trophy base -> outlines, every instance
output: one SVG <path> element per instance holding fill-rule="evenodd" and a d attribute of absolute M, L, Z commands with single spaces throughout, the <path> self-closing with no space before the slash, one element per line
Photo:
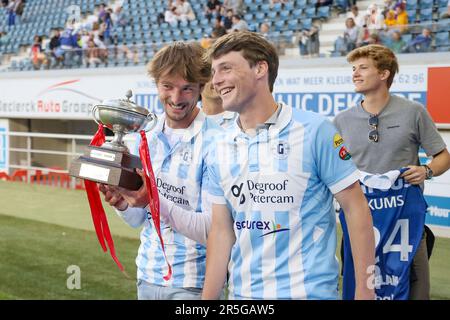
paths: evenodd
<path fill-rule="evenodd" d="M 130 154 L 94 146 L 88 146 L 85 154 L 74 160 L 71 164 L 69 170 L 69 175 L 75 177 L 109 185 L 122 187 L 129 190 L 137 190 L 142 186 L 143 182 L 141 176 L 136 172 L 136 168 L 142 169 L 141 161 L 139 157 Z"/>

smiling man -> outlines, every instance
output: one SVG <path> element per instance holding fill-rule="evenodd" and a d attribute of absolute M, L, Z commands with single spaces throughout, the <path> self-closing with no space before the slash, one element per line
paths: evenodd
<path fill-rule="evenodd" d="M 207 119 L 205 115 L 197 106 L 203 87 L 210 77 L 210 65 L 202 60 L 204 50 L 196 43 L 177 42 L 161 49 L 154 57 L 148 66 L 149 74 L 154 78 L 165 113 L 159 120 L 156 128 L 146 135 L 160 199 L 161 231 L 168 263 L 173 267 L 173 276 L 167 280 L 163 278 L 167 273 L 167 266 L 154 223 L 148 211 L 148 204 L 145 183 L 139 191 L 130 191 L 109 186 L 100 186 L 106 201 L 117 209 L 118 214 L 132 227 L 144 226 L 141 235 L 141 243 L 136 261 L 139 299 L 199 299 L 205 275 L 206 236 L 210 225 L 210 207 L 206 198 L 207 175 L 206 164 L 207 152 L 211 138 L 222 130 L 213 120 Z"/>
<path fill-rule="evenodd" d="M 233 125 L 215 139 L 208 167 L 213 216 L 207 244 L 207 263 L 205 284 L 202 297 L 206 299 L 218 299 L 228 274 L 228 287 L 229 299 L 338 299 L 338 264 L 335 256 L 336 242 L 336 222 L 332 201 L 333 193 L 344 208 L 350 223 L 350 235 L 356 263 L 357 299 L 372 299 L 374 295 L 367 282 L 369 278 L 368 267 L 374 263 L 374 241 L 371 219 L 367 203 L 358 184 L 358 174 L 342 142 L 335 139 L 337 131 L 331 123 L 317 114 L 300 110 L 274 101 L 272 92 L 278 69 L 278 58 L 275 47 L 258 34 L 249 32 L 234 32 L 219 38 L 209 50 L 213 73 L 212 82 L 222 99 L 224 110 L 237 112 L 239 116 Z"/>
<path fill-rule="evenodd" d="M 396 56 L 390 49 L 380 45 L 368 45 L 354 50 L 347 55 L 347 60 L 351 63 L 353 72 L 353 81 L 356 92 L 363 94 L 363 99 L 357 106 L 337 115 L 334 121 L 348 147 L 356 166 L 363 171 L 375 174 L 381 174 L 404 167 L 410 167 L 402 176 L 408 183 L 423 186 L 424 180 L 444 173 L 450 167 L 450 156 L 443 141 L 426 109 L 418 103 L 390 94 L 389 89 L 399 68 Z M 410 284 L 410 299 L 429 299 L 430 295 L 428 256 L 426 244 L 426 235 L 424 231 L 422 240 L 412 264 Z M 427 155 L 433 157 L 432 161 L 427 165 L 420 165 L 418 153 L 421 146 Z"/>

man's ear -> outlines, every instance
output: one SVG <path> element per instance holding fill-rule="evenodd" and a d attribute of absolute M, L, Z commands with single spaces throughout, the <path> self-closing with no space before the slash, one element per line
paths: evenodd
<path fill-rule="evenodd" d="M 383 80 L 383 81 L 388 79 L 390 75 L 390 71 L 388 70 L 384 70 L 380 72 L 381 80 Z"/>
<path fill-rule="evenodd" d="M 268 73 L 268 64 L 267 62 L 262 60 L 263 61 L 258 61 L 255 67 L 256 76 L 259 78 L 263 77 L 264 76 Z"/>

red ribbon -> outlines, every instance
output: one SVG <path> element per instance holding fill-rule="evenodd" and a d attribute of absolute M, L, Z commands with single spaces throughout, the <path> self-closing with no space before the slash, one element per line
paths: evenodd
<path fill-rule="evenodd" d="M 172 269 L 170 265 L 166 256 L 163 239 L 161 234 L 160 225 L 160 206 L 158 190 L 154 174 L 152 167 L 146 135 L 144 130 L 141 130 L 140 133 L 142 139 L 139 146 L 139 152 L 142 165 L 145 177 L 144 178 L 144 182 L 146 186 L 147 194 L 149 203 L 150 211 L 155 228 L 161 243 L 162 251 L 168 267 L 168 273 L 162 278 L 167 281 L 171 278 L 172 274 Z"/>
<path fill-rule="evenodd" d="M 108 224 L 106 215 L 101 201 L 100 194 L 97 184 L 95 182 L 88 180 L 84 180 L 85 187 L 88 199 L 92 217 L 97 237 L 101 245 L 104 252 L 108 251 L 105 244 L 105 239 L 110 251 L 110 255 L 117 265 L 122 272 L 124 272 L 124 268 L 118 259 L 115 252 L 114 243 L 110 231 Z M 105 141 L 105 136 L 102 125 L 99 125 L 97 132 L 93 138 L 90 143 L 91 146 L 101 146 Z"/>

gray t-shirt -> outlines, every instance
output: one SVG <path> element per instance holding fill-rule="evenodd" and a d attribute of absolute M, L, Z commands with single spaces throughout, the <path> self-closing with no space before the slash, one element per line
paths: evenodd
<path fill-rule="evenodd" d="M 421 146 L 428 156 L 433 156 L 447 148 L 433 121 L 424 107 L 420 104 L 398 96 L 391 95 L 387 105 L 378 116 L 378 123 L 379 141 L 375 143 L 368 140 L 368 134 L 371 129 L 368 124 L 368 120 L 371 114 L 364 110 L 360 104 L 337 115 L 334 119 L 334 123 L 342 136 L 355 164 L 360 170 L 375 174 L 380 174 L 409 165 L 419 165 L 418 151 Z"/>

